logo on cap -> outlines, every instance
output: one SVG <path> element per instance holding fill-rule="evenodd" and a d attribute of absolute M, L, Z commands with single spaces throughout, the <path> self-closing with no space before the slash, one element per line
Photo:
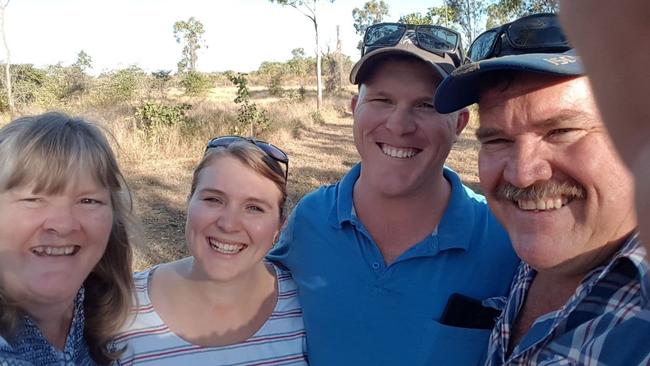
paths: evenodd
<path fill-rule="evenodd" d="M 476 70 L 480 69 L 480 63 L 476 62 L 478 63 L 471 63 L 465 64 L 457 68 L 451 72 L 451 76 L 458 76 L 476 71 Z"/>
<path fill-rule="evenodd" d="M 577 60 L 575 56 L 565 55 L 561 55 L 563 56 L 559 56 L 550 58 L 546 58 L 543 60 L 557 66 L 569 64 L 577 62 Z"/>

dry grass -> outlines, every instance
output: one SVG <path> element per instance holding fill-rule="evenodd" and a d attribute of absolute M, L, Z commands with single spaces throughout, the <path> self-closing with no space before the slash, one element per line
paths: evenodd
<path fill-rule="evenodd" d="M 123 170 L 134 193 L 136 211 L 144 226 L 145 240 L 137 249 L 134 269 L 139 270 L 160 262 L 171 261 L 187 255 L 184 238 L 186 196 L 189 190 L 192 169 L 200 158 L 208 138 L 227 133 L 227 124 L 235 118 L 237 107 L 232 101 L 237 91 L 233 86 L 213 89 L 205 98 L 188 100 L 172 91 L 169 97 L 193 105 L 189 115 L 196 124 L 190 134 L 177 127 L 170 127 L 156 133 L 156 139 L 152 140 L 136 127 L 133 106 L 125 105 L 91 109 L 70 107 L 66 112 L 85 117 L 105 127 L 114 137 L 116 150 Z M 322 185 L 335 182 L 359 159 L 352 138 L 352 121 L 349 104 L 353 89 L 347 90 L 336 96 L 326 98 L 321 113 L 322 121 L 315 121 L 312 114 L 315 109 L 315 91 L 309 90 L 304 102 L 284 98 L 270 97 L 266 88 L 251 87 L 252 101 L 267 109 L 272 121 L 272 129 L 260 137 L 283 148 L 290 157 L 289 195 L 291 204 L 295 204 L 304 194 Z M 473 136 L 477 124 L 472 121 L 457 142 L 448 158 L 448 165 L 458 172 L 471 188 L 478 188 L 476 155 L 478 144 Z M 33 109 L 24 114 L 39 113 L 43 110 Z"/>

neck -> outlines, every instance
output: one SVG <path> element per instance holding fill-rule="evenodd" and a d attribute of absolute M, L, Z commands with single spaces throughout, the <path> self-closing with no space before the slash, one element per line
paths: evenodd
<path fill-rule="evenodd" d="M 410 194 L 392 197 L 376 192 L 363 181 L 361 176 L 354 187 L 353 198 L 357 215 L 366 228 L 378 247 L 386 263 L 391 263 L 403 253 L 432 233 L 439 223 L 446 209 L 451 192 L 450 183 L 443 177 L 441 172 L 438 180 Z"/>
<path fill-rule="evenodd" d="M 195 263 L 192 259 L 189 264 L 189 269 L 180 275 L 189 280 L 187 285 L 192 287 L 192 293 L 199 295 L 204 302 L 212 307 L 225 307 L 229 308 L 238 307 L 245 307 L 262 294 L 266 297 L 276 292 L 276 281 L 275 274 L 272 269 L 268 267 L 262 260 L 248 273 L 228 281 L 216 281 L 205 277 L 200 269 L 196 267 Z"/>
<path fill-rule="evenodd" d="M 74 307 L 74 300 L 58 304 L 32 304 L 20 306 L 24 309 L 34 321 L 45 338 L 51 345 L 60 350 L 64 348 L 65 344 L 72 320 Z"/>
<path fill-rule="evenodd" d="M 355 184 L 353 192 L 353 201 L 358 214 L 363 211 L 372 212 L 374 216 L 381 216 L 381 220 L 392 220 L 409 222 L 413 222 L 413 219 L 419 219 L 415 222 L 422 222 L 423 215 L 429 217 L 432 215 L 441 217 L 446 208 L 447 202 L 450 196 L 451 190 L 450 184 L 444 177 L 441 170 L 439 175 L 434 178 L 431 183 L 421 186 L 420 189 L 416 189 L 411 192 L 397 196 L 387 195 L 372 188 L 371 183 L 366 181 L 363 176 L 363 172 Z M 382 215 L 374 215 L 379 211 Z"/>

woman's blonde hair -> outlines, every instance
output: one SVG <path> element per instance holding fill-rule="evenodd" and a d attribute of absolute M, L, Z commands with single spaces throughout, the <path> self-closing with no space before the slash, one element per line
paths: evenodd
<path fill-rule="evenodd" d="M 211 148 L 206 151 L 202 159 L 194 170 L 191 185 L 190 193 L 188 199 L 192 197 L 195 192 L 198 183 L 200 172 L 213 161 L 219 157 L 228 156 L 234 157 L 257 173 L 269 179 L 274 183 L 281 193 L 281 197 L 279 203 L 280 221 L 284 222 L 286 215 L 287 187 L 286 176 L 279 162 L 269 156 L 252 142 L 242 139 L 242 141 L 238 141 L 231 144 L 226 147 Z"/>
<path fill-rule="evenodd" d="M 33 184 L 35 192 L 50 194 L 63 192 L 73 177 L 82 172 L 90 172 L 101 185 L 109 190 L 113 212 L 113 223 L 105 253 L 84 282 L 85 294 L 84 304 L 85 320 L 84 335 L 89 347 L 92 358 L 99 364 L 107 364 L 116 359 L 120 354 L 110 349 L 110 341 L 125 321 L 132 305 L 133 297 L 131 236 L 135 227 L 130 192 L 120 171 L 114 154 L 105 136 L 98 127 L 81 119 L 71 117 L 61 113 L 53 112 L 35 116 L 19 118 L 0 129 L 0 192 L 20 186 Z M 0 335 L 5 338 L 13 338 L 24 312 L 7 296 L 0 282 Z"/>

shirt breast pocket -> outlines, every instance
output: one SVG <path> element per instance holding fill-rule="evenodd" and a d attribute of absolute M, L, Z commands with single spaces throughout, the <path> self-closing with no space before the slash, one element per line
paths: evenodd
<path fill-rule="evenodd" d="M 483 364 L 487 350 L 488 342 L 491 330 L 487 329 L 464 328 L 445 325 L 432 320 L 429 330 L 431 337 L 425 341 L 432 350 L 430 358 L 425 364 L 430 365 L 458 365 L 469 366 Z"/>

